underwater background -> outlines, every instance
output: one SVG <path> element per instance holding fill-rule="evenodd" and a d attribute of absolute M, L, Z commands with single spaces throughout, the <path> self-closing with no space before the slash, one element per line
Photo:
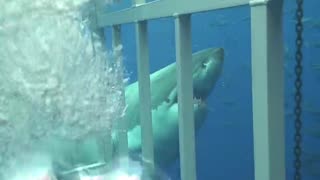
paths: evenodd
<path fill-rule="evenodd" d="M 111 28 L 105 28 L 107 42 L 101 41 L 100 37 L 90 36 L 89 23 L 85 18 L 94 10 L 88 0 L 39 0 L 32 3 L 28 0 L 17 0 L 13 1 L 0 0 L 0 64 L 0 179 L 16 179 L 11 177 L 18 175 L 18 180 L 40 178 L 33 174 L 38 164 L 43 173 L 50 173 L 53 163 L 66 165 L 65 169 L 73 168 L 87 158 L 100 158 L 101 153 L 92 152 L 99 142 L 92 141 L 92 144 L 81 146 L 81 141 L 92 135 L 105 135 L 106 129 L 111 131 L 112 125 L 123 116 L 124 105 L 122 101 L 123 80 L 121 63 L 113 57 L 116 52 L 105 52 L 104 43 L 111 51 Z M 254 180 L 254 174 L 252 112 L 251 81 L 251 43 L 250 10 L 249 5 L 233 8 L 207 12 L 192 15 L 192 52 L 212 47 L 223 47 L 225 53 L 223 72 L 207 101 L 209 112 L 205 122 L 196 135 L 196 148 L 197 176 L 199 180 L 224 179 Z M 320 42 L 320 13 L 317 12 L 320 6 L 320 0 L 304 1 L 303 88 L 303 148 L 302 163 L 303 179 L 312 180 L 320 179 Z M 286 176 L 288 180 L 293 179 L 294 114 L 295 46 L 295 0 L 285 0 L 283 15 L 284 31 L 284 52 L 283 64 L 285 80 L 286 161 Z M 174 18 L 169 18 L 149 21 L 150 73 L 154 72 L 175 61 Z M 137 81 L 137 66 L 135 32 L 135 23 L 122 25 L 122 42 L 125 70 L 130 83 Z M 180 180 L 179 159 L 175 163 L 162 170 L 174 180 Z M 108 5 L 108 11 L 120 10 L 131 6 L 131 0 L 116 0 L 116 4 Z M 31 178 L 26 178 L 27 173 L 32 174 Z M 46 154 L 42 158 L 41 150 Z M 64 140 L 61 144 L 59 137 Z M 105 0 L 109 3 L 113 0 Z M 46 152 L 50 154 L 48 159 Z"/>
<path fill-rule="evenodd" d="M 225 51 L 225 59 L 223 73 L 208 100 L 209 112 L 204 124 L 196 135 L 196 148 L 197 176 L 199 180 L 219 179 L 231 180 L 236 179 L 247 180 L 254 179 L 252 109 L 251 84 L 251 47 L 250 6 L 244 6 L 233 8 L 207 12 L 192 15 L 192 52 L 211 47 L 223 47 Z M 312 180 L 320 180 L 320 53 L 320 15 L 319 11 L 320 1 L 316 0 L 304 1 L 304 17 L 303 76 L 303 147 L 302 163 L 303 179 Z M 285 71 L 285 111 L 286 133 L 286 179 L 293 179 L 294 167 L 293 161 L 294 129 L 294 85 L 295 75 L 294 71 L 295 61 L 295 20 L 296 0 L 285 0 L 283 13 L 284 33 L 284 58 L 283 67 Z M 175 61 L 175 50 L 174 21 L 172 17 L 158 20 L 152 20 L 148 23 L 150 59 L 150 69 L 151 73 Z M 135 24 L 124 24 L 122 28 L 122 36 L 124 63 L 131 82 L 135 82 L 137 78 L 137 66 L 135 32 Z M 166 170 L 170 177 L 175 180 L 180 180 L 179 161 Z M 126 1 L 114 4 L 110 7 L 110 11 L 130 7 L 131 2 Z M 111 29 L 106 28 L 106 37 L 111 37 Z M 107 40 L 107 47 L 111 49 L 111 42 Z"/>

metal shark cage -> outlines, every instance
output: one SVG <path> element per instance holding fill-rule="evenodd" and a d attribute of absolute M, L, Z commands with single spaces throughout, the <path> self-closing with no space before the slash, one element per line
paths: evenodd
<path fill-rule="evenodd" d="M 234 8 L 240 6 L 250 6 L 251 14 L 251 35 L 252 77 L 253 117 L 254 147 L 254 167 L 256 180 L 285 180 L 284 131 L 284 78 L 282 65 L 283 45 L 282 22 L 282 12 L 283 0 L 158 0 L 150 2 L 143 0 L 135 0 L 130 8 L 115 12 L 107 12 L 102 8 L 100 0 L 95 0 L 96 11 L 95 18 L 95 28 L 102 29 L 106 27 L 112 27 L 112 46 L 116 47 L 121 44 L 121 25 L 128 23 L 135 23 L 137 44 L 138 75 L 140 102 L 140 120 L 142 128 L 142 157 L 149 160 L 152 167 L 154 158 L 152 134 L 151 107 L 149 68 L 149 53 L 147 27 L 148 20 L 166 17 L 173 17 L 175 24 L 175 32 L 177 71 L 177 77 L 179 106 L 179 128 L 181 176 L 182 180 L 196 180 L 194 119 L 193 112 L 192 71 L 191 24 L 191 15 L 196 13 L 226 8 Z M 127 144 L 127 137 L 126 133 L 122 133 L 120 137 L 120 154 L 125 155 L 128 153 Z M 125 121 L 121 121 L 121 126 L 126 127 Z"/>

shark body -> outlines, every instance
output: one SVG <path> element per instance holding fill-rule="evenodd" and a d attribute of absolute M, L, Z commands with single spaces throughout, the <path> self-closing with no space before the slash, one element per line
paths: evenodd
<path fill-rule="evenodd" d="M 157 167 L 164 167 L 175 161 L 179 155 L 178 101 L 177 94 L 177 85 L 176 74 L 177 71 L 175 62 L 155 72 L 150 75 L 152 115 L 152 121 L 155 162 Z M 193 67 L 193 92 L 195 99 L 194 105 L 195 125 L 196 130 L 200 128 L 206 118 L 207 111 L 206 100 L 213 89 L 221 73 L 224 59 L 224 50 L 221 48 L 208 48 L 194 53 L 192 57 Z M 54 140 L 52 150 L 56 153 L 55 163 L 55 172 L 61 172 L 72 169 L 76 166 L 91 164 L 105 160 L 99 144 L 102 142 L 101 137 L 92 137 L 78 145 L 72 142 L 66 142 L 65 144 L 59 140 Z M 128 147 L 130 155 L 136 155 L 141 153 L 142 142 L 141 141 L 141 127 L 139 123 L 139 98 L 138 83 L 136 82 L 127 86 L 125 92 L 127 108 L 124 117 L 128 124 Z M 114 158 L 117 158 L 117 151 L 119 144 L 117 136 L 113 136 L 114 152 Z"/>

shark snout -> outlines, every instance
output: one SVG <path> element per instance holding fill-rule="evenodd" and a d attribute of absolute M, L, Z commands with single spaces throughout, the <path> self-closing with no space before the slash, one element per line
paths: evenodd
<path fill-rule="evenodd" d="M 222 48 L 216 48 L 213 52 L 213 56 L 215 60 L 219 60 L 223 61 L 224 59 L 224 49 Z"/>

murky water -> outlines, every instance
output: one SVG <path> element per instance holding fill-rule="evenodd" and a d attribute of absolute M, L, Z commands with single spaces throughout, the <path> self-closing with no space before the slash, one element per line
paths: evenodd
<path fill-rule="evenodd" d="M 0 173 L 8 172 L 8 168 L 13 171 L 17 171 L 14 167 L 22 165 L 30 160 L 29 155 L 42 148 L 36 146 L 45 139 L 52 136 L 70 140 L 79 140 L 95 134 L 103 133 L 110 128 L 113 122 L 121 116 L 124 108 L 121 102 L 122 77 L 120 77 L 122 68 L 112 56 L 112 52 L 108 54 L 99 40 L 92 42 L 91 34 L 88 28 L 88 20 L 80 12 L 93 10 L 87 0 L 32 0 L 0 0 L 0 126 Z M 112 66 L 109 59 L 115 60 Z"/>

